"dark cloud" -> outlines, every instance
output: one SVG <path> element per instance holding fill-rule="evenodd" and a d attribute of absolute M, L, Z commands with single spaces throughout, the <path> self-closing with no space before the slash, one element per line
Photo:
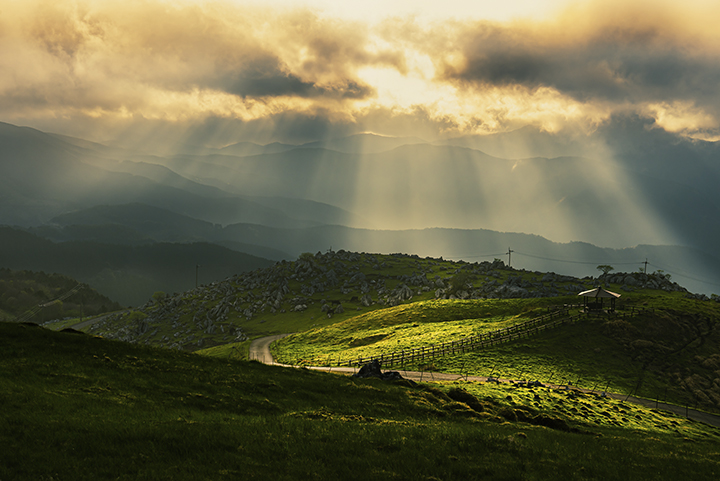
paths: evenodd
<path fill-rule="evenodd" d="M 638 102 L 674 99 L 696 99 L 700 96 L 717 96 L 720 83 L 720 56 L 711 52 L 696 50 L 690 43 L 663 37 L 660 31 L 616 27 L 603 29 L 584 39 L 573 38 L 563 43 L 528 32 L 524 35 L 516 30 L 487 24 L 480 24 L 460 49 L 465 61 L 461 67 L 446 67 L 441 75 L 444 79 L 471 85 L 520 85 L 532 90 L 542 87 L 550 87 L 581 101 L 596 99 L 617 102 Z"/>
<path fill-rule="evenodd" d="M 374 95 L 374 89 L 353 80 L 344 80 L 334 85 L 321 85 L 315 82 L 302 80 L 299 76 L 284 68 L 278 59 L 270 56 L 252 60 L 242 65 L 233 71 L 224 73 L 217 78 L 211 77 L 210 84 L 216 83 L 221 89 L 229 93 L 243 97 L 261 97 L 294 96 L 304 98 L 326 97 L 340 99 L 359 99 Z"/>

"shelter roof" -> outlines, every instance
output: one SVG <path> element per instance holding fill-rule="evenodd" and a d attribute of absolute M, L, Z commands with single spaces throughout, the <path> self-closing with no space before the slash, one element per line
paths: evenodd
<path fill-rule="evenodd" d="M 622 295 L 603 289 L 602 287 L 598 287 L 593 289 L 585 291 L 579 293 L 578 296 L 598 298 L 618 298 Z"/>

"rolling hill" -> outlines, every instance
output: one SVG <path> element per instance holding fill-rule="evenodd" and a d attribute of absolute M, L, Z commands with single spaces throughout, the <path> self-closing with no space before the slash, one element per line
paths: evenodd
<path fill-rule="evenodd" d="M 96 315 L 120 309 L 120 305 L 86 285 L 82 285 L 74 279 L 57 274 L 0 268 L 0 320 L 11 321 L 21 318 L 30 311 L 39 306 L 38 313 L 24 320 L 32 322 L 41 323 L 64 318 L 76 318 Z"/>
<path fill-rule="evenodd" d="M 124 305 L 139 305 L 145 303 L 156 291 L 181 292 L 195 287 L 196 282 L 203 283 L 222 279 L 242 272 L 272 265 L 272 261 L 233 251 L 217 245 L 205 243 L 177 244 L 156 243 L 136 246 L 73 241 L 55 243 L 20 230 L 0 226 L 0 265 L 9 269 L 32 270 L 63 274 L 88 284 L 99 292 Z"/>

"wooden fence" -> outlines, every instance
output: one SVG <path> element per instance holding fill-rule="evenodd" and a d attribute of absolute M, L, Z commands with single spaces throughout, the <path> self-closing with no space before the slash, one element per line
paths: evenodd
<path fill-rule="evenodd" d="M 376 356 L 364 357 L 338 362 L 338 366 L 361 366 L 377 359 L 384 367 L 400 366 L 411 362 L 480 349 L 511 341 L 529 337 L 543 331 L 568 323 L 577 321 L 583 315 L 579 314 L 570 316 L 568 307 L 566 306 L 534 319 L 502 329 L 429 346 L 390 352 Z"/>

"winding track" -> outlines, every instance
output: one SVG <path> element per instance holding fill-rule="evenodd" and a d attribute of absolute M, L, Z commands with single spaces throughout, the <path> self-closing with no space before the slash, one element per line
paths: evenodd
<path fill-rule="evenodd" d="M 715 415 L 681 406 L 658 402 L 646 399 L 610 393 L 605 393 L 609 397 L 625 401 L 651 408 L 655 408 L 671 412 L 686 417 L 695 421 L 699 421 L 715 427 L 720 427 L 720 416 Z M 288 367 L 292 366 L 276 363 L 270 351 L 270 346 L 273 342 L 291 334 L 280 334 L 256 339 L 251 343 L 249 351 L 249 358 L 270 365 Z M 419 382 L 424 381 L 454 381 L 459 380 L 483 382 L 487 382 L 488 377 L 472 376 L 464 376 L 457 374 L 408 371 L 400 371 L 404 378 Z M 357 372 L 357 368 L 337 367 L 309 367 L 309 369 L 328 372 L 333 372 L 348 375 Z M 566 386 L 544 384 L 548 387 L 558 389 L 566 388 Z M 584 392 L 593 392 L 590 390 L 574 387 L 574 389 Z M 512 380 L 498 379 L 498 381 L 508 383 Z"/>
<path fill-rule="evenodd" d="M 256 360 L 264 364 L 286 366 L 275 362 L 273 357 L 269 348 L 272 343 L 289 335 L 290 334 L 280 334 L 260 338 L 253 340 L 249 348 L 249 360 Z"/>
<path fill-rule="evenodd" d="M 57 330 L 67 329 L 71 329 L 79 331 L 94 324 L 107 318 L 115 314 L 123 314 L 131 311 L 128 309 L 124 309 L 126 310 L 112 312 L 103 314 L 78 323 L 66 326 Z"/>

